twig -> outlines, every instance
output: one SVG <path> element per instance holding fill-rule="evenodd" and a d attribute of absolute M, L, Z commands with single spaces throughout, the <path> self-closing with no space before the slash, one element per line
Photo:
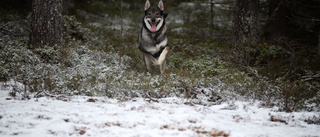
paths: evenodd
<path fill-rule="evenodd" d="M 264 78 L 259 75 L 258 71 L 252 68 L 248 65 L 249 66 L 243 66 L 248 70 L 253 74 L 254 74 L 254 76 L 260 80 L 264 80 Z"/>
<path fill-rule="evenodd" d="M 118 7 L 119 10 L 121 10 L 121 7 L 113 0 L 114 4 Z"/>
<path fill-rule="evenodd" d="M 1 32 L 2 31 L 7 34 L 10 33 L 10 35 L 14 35 L 13 34 L 12 32 L 1 27 L 0 28 Z M 6 32 L 7 32 L 8 33 L 6 33 Z"/>
<path fill-rule="evenodd" d="M 122 7 L 122 0 L 120 0 L 120 6 L 113 0 L 114 4 L 117 6 L 120 11 L 121 24 L 120 37 L 120 43 L 119 58 L 119 67 L 121 65 L 122 51 L 123 37 L 122 33 L 123 35 L 123 17 L 122 10 L 123 12 Z"/>
<path fill-rule="evenodd" d="M 18 23 L 18 21 L 12 21 L 14 22 L 9 22 L 5 24 L 3 24 L 0 28 L 1 29 L 5 27 L 6 26 L 13 24 Z"/>
<path fill-rule="evenodd" d="M 227 5 L 228 4 L 233 4 L 237 2 L 234 0 L 230 1 L 222 2 L 217 2 L 211 1 L 212 4 L 223 4 L 221 5 L 225 4 Z"/>
<path fill-rule="evenodd" d="M 280 1 L 276 8 L 273 10 L 271 15 L 266 22 L 264 26 L 261 27 L 260 33 L 261 33 L 265 30 L 266 30 L 269 24 L 273 21 L 275 17 L 278 12 L 278 11 L 283 4 L 283 1 Z"/>
<path fill-rule="evenodd" d="M 119 55 L 120 53 L 119 65 L 120 67 L 121 62 L 123 46 L 123 13 L 122 4 L 122 0 L 120 0 L 120 4 L 121 8 L 120 7 L 121 15 L 121 29 L 120 36 L 121 34 L 120 39 L 121 39 L 120 42 L 120 48 L 119 53 L 120 51 Z"/>
<path fill-rule="evenodd" d="M 158 103 L 159 101 L 156 99 L 154 99 L 151 97 L 150 96 L 148 93 L 149 92 L 145 92 L 146 97 L 150 99 L 150 100 Z"/>
<path fill-rule="evenodd" d="M 57 95 L 51 94 L 45 91 L 38 93 L 33 97 L 37 98 L 43 96 L 49 96 L 47 97 L 58 99 L 56 100 L 69 101 L 70 99 L 70 97 L 66 95 Z"/>
<path fill-rule="evenodd" d="M 304 80 L 302 81 L 308 81 L 313 80 L 317 78 L 320 78 L 320 73 L 312 76 L 304 76 L 300 77 Z"/>
<path fill-rule="evenodd" d="M 8 32 L 12 35 L 14 34 L 10 31 L 3 28 L 11 23 L 7 23 L 5 24 L 1 26 L 0 25 L 0 30 L 4 31 L 5 32 L 3 33 Z"/>

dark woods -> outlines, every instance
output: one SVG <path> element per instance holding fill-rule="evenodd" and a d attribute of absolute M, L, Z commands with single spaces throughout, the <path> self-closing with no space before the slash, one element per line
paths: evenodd
<path fill-rule="evenodd" d="M 260 42 L 276 42 L 280 39 L 286 39 L 287 42 L 291 41 L 295 41 L 304 44 L 316 46 L 320 46 L 318 44 L 320 25 L 320 1 L 316 0 L 305 1 L 301 0 L 270 0 L 266 1 L 252 0 L 237 0 L 235 6 L 234 10 L 233 31 L 233 38 L 235 42 L 255 43 Z"/>
<path fill-rule="evenodd" d="M 232 32 L 233 42 L 248 43 L 271 42 L 275 42 L 281 39 L 285 39 L 288 41 L 295 41 L 304 44 L 316 46 L 316 49 L 320 48 L 320 1 L 316 0 L 302 1 L 304 0 L 257 0 L 228 0 L 224 1 L 210 1 L 211 5 L 218 4 L 230 5 L 231 9 L 229 11 L 234 13 Z M 58 27 L 61 23 L 60 14 L 70 15 L 75 14 L 77 9 L 82 7 L 91 0 L 66 0 L 54 1 L 38 2 L 35 0 L 1 0 L 1 12 L 4 13 L 8 11 L 21 11 L 22 15 L 32 11 L 33 15 L 41 13 L 43 17 L 54 17 L 55 24 L 49 25 Z M 132 2 L 131 1 L 125 2 L 129 4 L 130 8 L 137 8 L 143 4 L 145 0 L 141 0 Z M 164 1 L 170 6 L 175 6 L 182 2 L 189 2 L 184 0 L 178 0 L 176 1 Z M 109 0 L 110 6 L 115 6 L 112 0 Z M 208 13 L 208 17 L 213 16 L 215 13 Z M 208 1 L 197 1 L 200 3 L 208 3 Z M 59 33 L 55 36 L 51 38 L 60 37 Z M 35 19 L 32 19 L 33 23 L 35 23 Z M 55 11 L 56 13 L 48 11 Z M 48 43 L 52 44 L 54 43 L 50 42 Z M 35 28 L 33 24 L 33 28 Z"/>

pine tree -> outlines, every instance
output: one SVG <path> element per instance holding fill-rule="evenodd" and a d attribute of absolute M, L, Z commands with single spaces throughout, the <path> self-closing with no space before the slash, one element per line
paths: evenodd
<path fill-rule="evenodd" d="M 51 46 L 56 44 L 59 45 L 62 43 L 62 32 L 63 28 L 62 9 L 62 5 L 63 1 L 61 0 L 33 0 L 32 3 L 32 14 L 31 25 L 30 42 L 33 46 L 37 47 L 41 47 L 47 44 L 51 45 Z"/>
<path fill-rule="evenodd" d="M 260 37 L 259 32 L 260 34 L 260 28 L 259 7 L 259 0 L 237 0 L 234 13 L 233 28 L 233 43 L 245 43 L 254 44 L 260 41 Z"/>

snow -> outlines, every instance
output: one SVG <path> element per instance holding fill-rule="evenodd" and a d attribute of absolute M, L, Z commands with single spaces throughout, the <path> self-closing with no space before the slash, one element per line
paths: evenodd
<path fill-rule="evenodd" d="M 103 136 L 122 137 L 126 136 L 151 137 L 185 137 L 221 135 L 235 137 L 255 137 L 259 136 L 278 137 L 320 136 L 320 125 L 307 124 L 304 120 L 311 117 L 320 115 L 315 112 L 291 112 L 293 113 L 278 112 L 276 108 L 264 108 L 260 106 L 258 101 L 245 102 L 241 101 L 231 101 L 222 103 L 218 105 L 206 106 L 191 104 L 189 99 L 175 98 L 166 98 L 155 101 L 149 99 L 139 98 L 123 101 L 101 97 L 73 96 L 61 96 L 53 98 L 45 97 L 37 98 L 33 98 L 29 100 L 18 100 L 13 98 L 8 95 L 10 91 L 3 88 L 0 91 L 0 137 L 10 136 L 33 137 L 37 136 L 41 137 L 62 136 L 89 136 L 98 137 Z M 270 120 L 273 116 L 273 121 Z"/>

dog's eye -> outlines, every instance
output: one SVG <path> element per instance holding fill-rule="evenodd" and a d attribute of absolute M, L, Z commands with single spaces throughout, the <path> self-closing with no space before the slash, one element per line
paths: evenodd
<path fill-rule="evenodd" d="M 161 15 L 159 14 L 161 13 L 156 13 L 157 16 Z"/>
<path fill-rule="evenodd" d="M 150 11 L 148 14 L 149 15 L 151 15 Z"/>

